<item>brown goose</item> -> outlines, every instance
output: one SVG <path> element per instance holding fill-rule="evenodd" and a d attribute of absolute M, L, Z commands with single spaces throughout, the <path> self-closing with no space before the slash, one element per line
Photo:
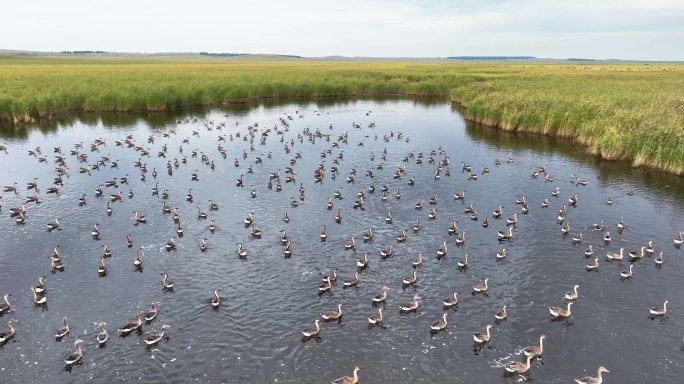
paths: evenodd
<path fill-rule="evenodd" d="M 355 365 L 353 373 L 353 376 L 347 376 L 341 377 L 337 379 L 332 382 L 334 384 L 357 384 L 358 380 L 358 376 L 357 373 L 360 369 L 360 367 Z"/>
<path fill-rule="evenodd" d="M 337 310 L 338 311 L 330 311 L 321 313 L 321 316 L 323 320 L 327 321 L 340 319 L 342 315 L 342 311 L 341 309 L 342 303 L 338 303 Z"/>

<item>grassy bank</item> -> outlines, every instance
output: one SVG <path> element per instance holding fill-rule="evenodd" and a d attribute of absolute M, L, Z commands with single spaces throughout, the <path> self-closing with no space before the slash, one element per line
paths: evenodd
<path fill-rule="evenodd" d="M 361 94 L 442 95 L 464 105 L 467 118 L 508 130 L 520 130 L 575 138 L 591 153 L 607 159 L 625 159 L 637 166 L 653 167 L 684 175 L 684 89 L 684 67 L 671 65 L 644 65 L 570 64 L 562 65 L 423 62 L 337 62 L 315 61 L 257 62 L 216 60 L 110 59 L 84 58 L 30 58 L 0 57 L 0 120 L 22 123 L 74 111 L 161 111 L 184 106 L 239 102 L 262 98 L 343 96 Z"/>

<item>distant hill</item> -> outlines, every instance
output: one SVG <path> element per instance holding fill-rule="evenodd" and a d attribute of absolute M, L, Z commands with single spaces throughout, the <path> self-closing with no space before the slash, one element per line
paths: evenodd
<path fill-rule="evenodd" d="M 477 61 L 508 60 L 535 60 L 539 58 L 532 56 L 454 56 L 452 57 L 447 57 L 447 59 L 460 60 L 473 60 Z"/>

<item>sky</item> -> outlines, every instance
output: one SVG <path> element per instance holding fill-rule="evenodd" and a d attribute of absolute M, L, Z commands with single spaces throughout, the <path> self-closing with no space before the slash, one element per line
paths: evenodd
<path fill-rule="evenodd" d="M 163 0 L 120 0 L 114 1 L 70 0 L 3 1 L 0 28 L 0 49 L 43 51 L 99 50 L 113 52 L 214 52 L 282 54 L 316 57 L 332 55 L 378 57 L 437 57 L 471 55 L 476 56 L 511 56 L 526 55 L 547 58 L 570 58 L 660 60 L 684 60 L 684 0 L 333 0 Z"/>

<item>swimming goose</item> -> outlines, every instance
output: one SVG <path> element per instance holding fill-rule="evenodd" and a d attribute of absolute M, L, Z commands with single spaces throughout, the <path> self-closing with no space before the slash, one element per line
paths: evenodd
<path fill-rule="evenodd" d="M 176 249 L 176 245 L 173 235 L 166 244 L 165 246 L 166 252 Z"/>
<path fill-rule="evenodd" d="M 403 312 L 410 312 L 415 311 L 418 309 L 419 305 L 419 300 L 421 300 L 420 296 L 416 294 L 417 295 L 414 295 L 411 301 L 407 303 L 400 305 L 400 311 Z"/>
<path fill-rule="evenodd" d="M 46 290 L 46 286 L 44 284 L 43 279 L 45 279 L 48 277 L 44 276 L 40 276 L 38 279 L 38 283 L 35 287 L 35 292 L 40 294 L 44 294 Z M 2 312 L 1 310 L 0 313 Z"/>
<path fill-rule="evenodd" d="M 192 203 L 194 198 L 193 194 L 192 193 L 192 189 L 189 189 L 188 194 L 186 196 L 186 201 L 187 201 Z"/>
<path fill-rule="evenodd" d="M 443 243 L 442 247 L 437 250 L 437 259 L 440 259 L 446 256 L 448 252 L 447 243 L 446 241 L 443 241 Z"/>
<path fill-rule="evenodd" d="M 659 255 L 654 260 L 656 266 L 660 266 L 662 265 L 664 261 L 663 256 L 663 252 L 661 251 Z"/>
<path fill-rule="evenodd" d="M 434 220 L 436 217 L 436 210 L 434 207 L 428 214 L 428 219 L 430 220 Z"/>
<path fill-rule="evenodd" d="M 645 251 L 646 246 L 642 246 L 640 251 L 633 251 L 629 252 L 630 258 L 633 260 L 635 260 L 643 258 L 644 254 L 644 249 Z"/>
<path fill-rule="evenodd" d="M 629 266 L 629 270 L 620 272 L 620 275 L 622 279 L 629 279 L 631 278 L 633 274 L 632 269 L 633 271 L 633 265 L 635 264 L 630 264 Z"/>
<path fill-rule="evenodd" d="M 534 356 L 526 356 L 526 361 L 525 363 L 517 362 L 510 362 L 505 365 L 505 370 L 510 373 L 522 375 L 528 372 L 530 368 L 530 362 L 533 357 Z"/>
<path fill-rule="evenodd" d="M 388 211 L 387 215 L 385 219 L 385 220 L 387 224 L 391 224 L 393 222 L 392 213 L 391 211 Z"/>
<path fill-rule="evenodd" d="M 624 217 L 621 217 L 621 218 L 617 225 L 617 228 L 620 230 L 624 229 L 625 226 L 624 221 Z"/>
<path fill-rule="evenodd" d="M 207 218 L 207 216 L 206 212 L 202 211 L 199 206 L 198 208 L 197 206 L 197 211 L 196 215 L 198 219 L 198 220 L 202 220 Z"/>
<path fill-rule="evenodd" d="M 504 207 L 500 206 L 499 205 L 498 209 L 493 212 L 493 218 L 495 219 L 500 219 L 503 213 L 502 208 Z"/>
<path fill-rule="evenodd" d="M 486 327 L 486 331 L 485 333 L 481 333 L 479 332 L 474 334 L 473 337 L 474 341 L 479 344 L 483 344 L 489 342 L 491 337 L 490 330 L 493 326 L 491 324 L 487 324 Z"/>
<path fill-rule="evenodd" d="M 528 357 L 540 357 L 543 353 L 543 340 L 545 339 L 545 335 L 541 334 L 539 341 L 539 346 L 530 346 L 524 349 L 523 348 L 523 353 Z"/>
<path fill-rule="evenodd" d="M 353 376 L 347 376 L 341 377 L 333 381 L 332 384 L 357 384 L 358 380 L 358 376 L 357 373 L 360 369 L 360 367 L 355 365 L 353 373 Z"/>
<path fill-rule="evenodd" d="M 623 256 L 624 248 L 620 248 L 620 252 L 618 253 L 608 252 L 607 255 L 606 255 L 609 260 L 622 260 L 623 258 Z"/>
<path fill-rule="evenodd" d="M 56 183 L 55 185 L 54 183 L 53 187 L 51 187 L 47 188 L 46 193 L 49 194 L 58 194 L 59 192 L 59 188 Z"/>
<path fill-rule="evenodd" d="M 606 232 L 606 234 L 603 238 L 603 239 L 605 243 L 609 243 L 613 240 L 612 239 L 610 235 L 610 232 L 608 232 L 610 231 Z"/>
<path fill-rule="evenodd" d="M 482 221 L 482 226 L 483 228 L 487 228 L 489 224 L 488 218 L 487 216 L 483 222 Z"/>
<path fill-rule="evenodd" d="M 683 242 L 684 242 L 684 238 L 682 236 L 682 232 L 678 232 L 677 238 L 674 239 L 674 246 L 676 247 L 680 247 Z"/>
<path fill-rule="evenodd" d="M 342 315 L 342 313 L 341 309 L 342 303 L 338 303 L 336 311 L 329 311 L 321 313 L 321 316 L 323 320 L 327 321 L 340 319 Z"/>
<path fill-rule="evenodd" d="M 354 272 L 354 277 L 350 279 L 345 280 L 343 283 L 343 288 L 354 287 L 358 286 L 357 285 L 359 280 L 358 277 L 359 272 L 357 271 Z"/>
<path fill-rule="evenodd" d="M 86 201 L 85 194 L 84 194 L 80 197 L 78 202 L 80 207 L 86 205 Z"/>
<path fill-rule="evenodd" d="M 102 256 L 105 257 L 111 257 L 112 255 L 111 251 L 108 246 L 107 244 L 103 244 L 103 251 Z"/>
<path fill-rule="evenodd" d="M 146 223 L 146 217 L 144 216 L 139 215 L 137 211 L 133 211 L 134 215 L 135 225 L 137 225 L 141 223 Z"/>
<path fill-rule="evenodd" d="M 208 226 L 209 231 L 213 234 L 215 232 L 216 228 L 214 221 L 215 220 L 210 220 L 210 222 Z"/>
<path fill-rule="evenodd" d="M 468 253 L 465 253 L 464 258 L 458 261 L 457 265 L 459 269 L 463 270 L 467 268 L 468 266 Z"/>
<path fill-rule="evenodd" d="M 653 247 L 654 243 L 652 241 L 648 241 L 648 245 L 645 249 L 646 252 L 650 255 L 652 255 L 654 252 L 655 251 Z"/>
<path fill-rule="evenodd" d="M 162 194 L 162 198 L 165 199 L 165 200 L 169 198 L 169 194 L 167 189 L 164 189 Z"/>
<path fill-rule="evenodd" d="M 387 292 L 390 288 L 384 285 L 381 289 L 380 293 L 376 295 L 372 298 L 372 302 L 373 306 L 385 302 L 385 301 L 387 297 Z"/>
<path fill-rule="evenodd" d="M 4 302 L 5 303 L 0 303 L 0 315 L 4 314 L 6 312 L 11 308 L 10 304 L 7 298 L 12 296 L 10 294 L 6 294 L 3 296 Z"/>
<path fill-rule="evenodd" d="M 180 217 L 178 213 L 177 212 L 177 208 L 173 208 L 173 215 L 172 217 L 174 224 L 178 224 L 180 220 Z"/>
<path fill-rule="evenodd" d="M 416 283 L 417 279 L 417 272 L 415 269 L 412 273 L 412 276 L 403 278 L 402 281 L 405 286 L 408 286 L 413 285 Z"/>
<path fill-rule="evenodd" d="M 106 276 L 107 274 L 107 268 L 105 264 L 104 263 L 104 256 L 100 258 L 100 263 L 98 267 L 97 271 L 100 277 Z"/>
<path fill-rule="evenodd" d="M 564 225 L 561 227 L 561 231 L 564 236 L 567 235 L 570 231 L 569 222 L 566 221 Z"/>
<path fill-rule="evenodd" d="M 418 256 L 412 262 L 413 269 L 414 268 L 416 268 L 422 265 L 423 261 L 422 256 L 422 252 L 419 252 Z"/>
<path fill-rule="evenodd" d="M 489 168 L 487 166 L 483 165 L 482 166 L 482 174 L 485 174 L 490 172 Z"/>
<path fill-rule="evenodd" d="M 429 200 L 429 204 L 432 205 L 436 205 L 437 203 L 437 196 L 436 194 L 432 196 Z"/>
<path fill-rule="evenodd" d="M 166 214 L 171 213 L 171 208 L 167 206 L 166 202 L 163 202 L 162 205 L 162 213 Z"/>
<path fill-rule="evenodd" d="M 442 320 L 439 320 L 431 324 L 430 329 L 431 327 L 431 332 L 434 333 L 439 332 L 443 330 L 447 327 L 447 319 L 448 313 L 443 313 Z"/>
<path fill-rule="evenodd" d="M 463 246 L 466 240 L 465 234 L 466 232 L 464 229 L 461 233 L 461 235 L 455 239 L 455 244 L 458 246 Z"/>
<path fill-rule="evenodd" d="M 164 290 L 173 290 L 174 284 L 174 282 L 168 279 L 168 274 L 165 272 L 163 272 L 159 275 L 163 275 L 164 277 L 162 281 L 162 285 Z"/>
<path fill-rule="evenodd" d="M 35 287 L 31 286 L 30 288 L 32 291 L 34 296 L 34 300 L 33 300 L 35 305 L 44 305 L 47 303 L 47 299 L 46 297 L 41 295 L 37 292 Z"/>
<path fill-rule="evenodd" d="M 454 307 L 458 305 L 458 300 L 457 296 L 459 293 L 457 292 L 455 292 L 451 295 L 453 296 L 446 299 L 442 301 L 445 308 L 450 308 Z"/>
<path fill-rule="evenodd" d="M 357 266 L 359 269 L 363 269 L 367 267 L 368 265 L 368 252 L 364 253 L 364 254 L 362 259 L 357 260 Z"/>
<path fill-rule="evenodd" d="M 143 339 L 146 344 L 149 345 L 154 345 L 156 344 L 164 338 L 165 338 L 165 333 L 166 329 L 170 328 L 170 324 L 164 324 L 161 328 L 160 332 L 150 334 Z"/>
<path fill-rule="evenodd" d="M 419 220 L 417 217 L 416 222 L 413 226 L 413 229 L 414 233 L 417 232 L 419 232 L 421 228 Z"/>
<path fill-rule="evenodd" d="M 483 284 L 474 284 L 473 287 L 473 293 L 486 293 L 488 290 L 488 283 L 490 279 L 491 278 L 485 278 Z"/>
<path fill-rule="evenodd" d="M 215 308 L 216 308 L 220 305 L 221 301 L 221 299 L 218 293 L 219 292 L 222 290 L 215 288 L 214 290 L 214 294 L 211 300 L 211 306 Z"/>
<path fill-rule="evenodd" d="M 397 242 L 400 243 L 405 242 L 407 238 L 407 236 L 405 230 L 402 230 L 401 234 L 397 236 Z"/>
<path fill-rule="evenodd" d="M 584 253 L 585 257 L 589 258 L 589 257 L 593 256 L 594 252 L 593 247 L 593 245 L 589 245 L 587 249 L 586 249 Z"/>
<path fill-rule="evenodd" d="M 663 307 L 656 307 L 652 308 L 649 310 L 651 314 L 651 315 L 658 316 L 662 316 L 666 314 L 667 312 L 667 305 L 669 302 L 669 300 L 665 300 L 664 303 Z"/>
<path fill-rule="evenodd" d="M 392 249 L 394 245 L 390 244 L 388 249 L 384 250 L 381 250 L 381 258 L 383 259 L 387 259 L 391 257 L 393 253 Z"/>
<path fill-rule="evenodd" d="M 519 199 L 516 199 L 516 204 L 520 204 L 521 205 L 526 203 L 526 199 L 525 196 L 523 196 Z"/>
<path fill-rule="evenodd" d="M 498 231 L 498 239 L 501 240 L 510 240 L 512 237 L 512 232 L 513 228 L 512 226 L 508 228 L 508 232 L 500 231 Z"/>
<path fill-rule="evenodd" d="M 569 198 L 568 201 L 569 205 L 574 206 L 576 206 L 578 199 L 578 194 L 576 193 L 574 193 L 573 197 Z"/>
<path fill-rule="evenodd" d="M 312 337 L 317 336 L 320 330 L 319 323 L 320 325 L 321 319 L 316 318 L 318 319 L 315 319 L 315 323 L 314 327 L 305 329 L 306 330 L 302 331 L 303 335 L 308 338 Z"/>
<path fill-rule="evenodd" d="M 126 239 L 125 243 L 128 248 L 131 248 L 133 244 L 133 242 L 130 237 L 130 235 L 129 233 L 126 237 Z"/>
<path fill-rule="evenodd" d="M 240 258 L 244 259 L 247 255 L 247 250 L 244 248 L 243 247 L 242 243 L 238 243 L 238 248 L 237 253 L 239 257 Z"/>
<path fill-rule="evenodd" d="M 152 302 L 150 310 L 146 312 L 145 316 L 145 320 L 147 324 L 148 324 L 156 318 L 158 314 L 157 305 L 161 303 L 159 302 Z M 141 311 L 142 314 L 145 311 Z"/>
<path fill-rule="evenodd" d="M 332 283 L 330 278 L 329 276 L 325 278 L 324 278 L 323 282 L 319 285 L 318 290 L 319 288 L 319 295 L 321 295 L 326 292 L 330 292 L 331 286 L 332 288 Z"/>
<path fill-rule="evenodd" d="M 63 326 L 57 329 L 55 335 L 57 339 L 61 339 L 69 333 L 70 329 L 69 325 L 67 323 L 67 316 L 63 317 Z"/>
<path fill-rule="evenodd" d="M 567 292 L 564 297 L 567 300 L 575 300 L 578 298 L 578 294 L 577 290 L 579 286 L 580 285 L 575 285 L 573 289 L 573 291 Z"/>
<path fill-rule="evenodd" d="M 48 232 L 50 232 L 54 230 L 58 230 L 59 228 L 59 218 L 57 218 L 54 223 L 49 223 L 47 224 Z"/>
<path fill-rule="evenodd" d="M 199 243 L 199 248 L 201 252 L 205 252 L 208 248 L 208 246 L 206 242 L 207 240 L 206 238 L 202 238 L 200 244 Z"/>
<path fill-rule="evenodd" d="M 507 314 L 506 309 L 507 309 L 507 305 L 503 305 L 501 311 L 496 313 L 495 315 L 495 319 L 498 321 L 501 321 L 506 319 L 507 318 Z"/>
<path fill-rule="evenodd" d="M 119 328 L 118 327 L 118 332 L 120 332 L 125 335 L 130 333 L 135 330 L 136 330 L 140 331 L 142 324 L 141 315 L 145 312 L 143 311 L 136 311 L 135 314 L 135 320 L 132 321 Z"/>
<path fill-rule="evenodd" d="M 381 324 L 383 320 L 383 316 L 382 313 L 383 309 L 382 307 L 378 309 L 378 314 L 376 315 L 370 315 L 368 318 L 369 324 L 373 325 L 377 325 Z"/>
<path fill-rule="evenodd" d="M 586 266 L 586 269 L 589 271 L 593 270 L 597 270 L 599 266 L 598 261 L 600 259 L 596 258 L 595 259 L 593 262 L 589 262 Z"/>
<path fill-rule="evenodd" d="M 322 278 L 323 281 L 329 280 L 332 282 L 336 281 L 337 279 L 337 273 L 336 275 L 337 268 L 333 268 L 330 274 L 327 275 Z"/>
<path fill-rule="evenodd" d="M 137 269 L 135 270 L 140 270 L 142 267 L 142 258 L 141 260 L 142 247 L 140 247 L 137 251 L 136 256 L 133 262 L 134 266 Z"/>
<path fill-rule="evenodd" d="M 605 368 L 603 367 L 599 367 L 597 375 L 597 377 L 592 377 L 588 376 L 580 379 L 575 379 L 575 382 L 579 384 L 602 384 L 602 373 L 606 373 L 610 372 Z"/>
<path fill-rule="evenodd" d="M 0 333 L 0 345 L 2 345 L 12 338 L 14 337 L 15 331 L 13 325 L 15 322 L 14 318 L 8 321 L 8 330 L 9 331 Z"/>
<path fill-rule="evenodd" d="M 552 192 L 551 191 L 552 196 L 557 197 L 559 196 L 560 190 L 557 186 Z"/>
<path fill-rule="evenodd" d="M 75 351 L 69 354 L 64 360 L 67 365 L 72 365 L 80 361 L 82 357 L 82 352 L 81 343 L 84 341 L 80 339 L 76 339 L 74 343 L 74 345 Z"/>
<path fill-rule="evenodd" d="M 321 242 L 325 242 L 327 239 L 327 234 L 326 225 L 322 225 L 322 231 L 320 235 Z"/>
<path fill-rule="evenodd" d="M 542 208 L 547 208 L 549 206 L 549 202 L 548 199 L 544 199 L 544 200 L 541 205 Z"/>
<path fill-rule="evenodd" d="M 448 230 L 448 235 L 450 236 L 456 233 L 457 233 L 458 228 L 457 223 L 458 222 L 454 221 L 453 220 L 452 225 Z"/>
<path fill-rule="evenodd" d="M 455 200 L 459 200 L 464 201 L 465 197 L 465 191 L 462 191 L 460 194 L 456 193 L 454 194 L 454 198 Z"/>
<path fill-rule="evenodd" d="M 571 301 L 567 303 L 567 309 L 560 307 L 549 307 L 550 314 L 554 317 L 557 318 L 566 318 L 570 316 L 571 314 L 570 308 L 574 303 L 574 301 Z"/>
<path fill-rule="evenodd" d="M 104 327 L 108 324 L 104 322 L 100 322 L 98 325 L 99 331 L 97 335 L 96 339 L 99 345 L 101 345 L 101 346 L 105 344 L 109 337 L 109 335 L 105 328 Z"/>
<path fill-rule="evenodd" d="M 346 242 L 345 245 L 345 250 L 353 250 L 355 247 L 355 237 L 353 234 L 350 240 L 351 241 Z"/>
<path fill-rule="evenodd" d="M 579 235 L 575 236 L 573 236 L 572 240 L 573 244 L 580 244 L 582 241 L 582 232 L 580 232 Z"/>
<path fill-rule="evenodd" d="M 48 257 L 52 258 L 51 259 L 51 265 L 53 269 L 52 273 L 54 273 L 57 271 L 64 271 L 64 267 L 60 261 L 59 257 L 56 257 L 52 255 Z"/>

